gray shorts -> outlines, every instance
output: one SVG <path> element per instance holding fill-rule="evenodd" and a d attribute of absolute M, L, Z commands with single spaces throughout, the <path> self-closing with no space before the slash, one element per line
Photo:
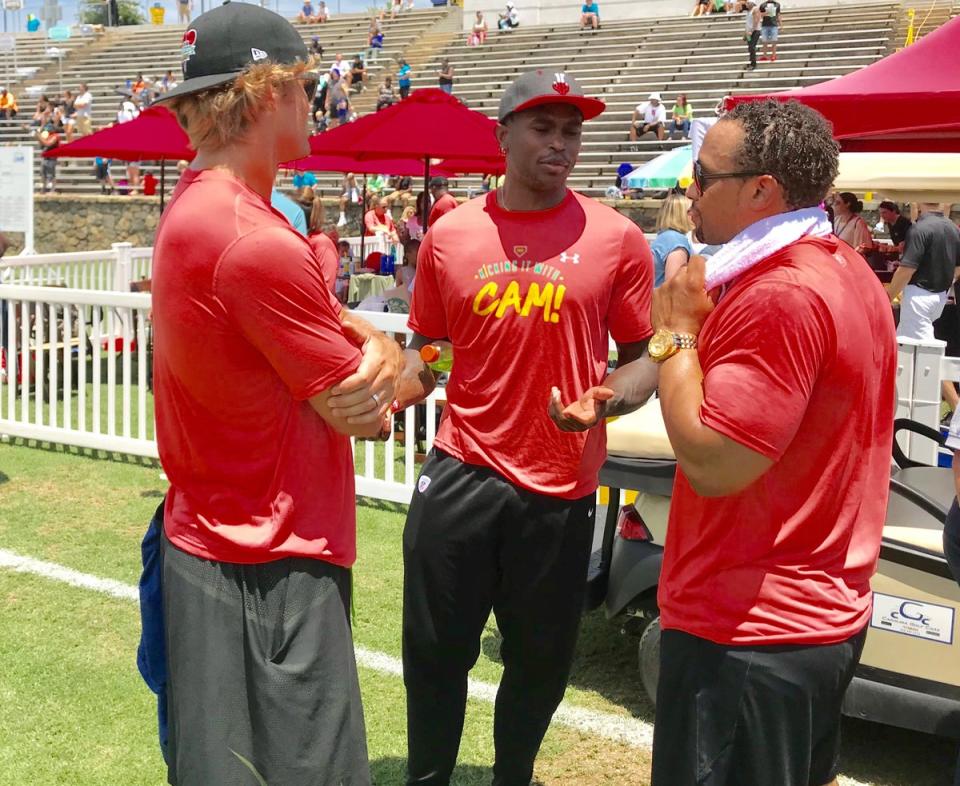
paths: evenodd
<path fill-rule="evenodd" d="M 263 564 L 247 565 L 201 560 L 178 549 L 163 537 L 163 597 L 168 668 L 169 736 L 168 781 L 174 786 L 253 786 L 260 782 L 280 786 L 370 786 L 370 778 L 362 707 L 349 621 L 350 577 L 349 570 L 314 559 L 289 558 Z"/>

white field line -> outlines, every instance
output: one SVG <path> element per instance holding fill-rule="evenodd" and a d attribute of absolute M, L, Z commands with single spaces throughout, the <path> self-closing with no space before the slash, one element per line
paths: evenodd
<path fill-rule="evenodd" d="M 575 707 L 564 701 L 553 716 L 555 722 L 581 732 L 592 734 L 633 747 L 650 749 L 653 738 L 653 725 L 643 720 Z M 139 601 L 137 587 L 79 572 L 57 564 L 24 556 L 0 548 L 0 567 L 65 583 L 75 587 L 91 590 L 126 601 Z M 357 665 L 382 674 L 402 677 L 402 664 L 400 660 L 384 653 L 356 646 Z M 469 698 L 492 704 L 496 698 L 497 685 L 471 679 L 469 683 Z"/>

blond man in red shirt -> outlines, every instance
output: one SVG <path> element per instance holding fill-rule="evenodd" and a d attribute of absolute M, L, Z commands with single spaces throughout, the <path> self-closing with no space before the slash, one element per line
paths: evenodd
<path fill-rule="evenodd" d="M 154 251 L 153 302 L 157 435 L 160 458 L 171 485 L 163 509 L 162 577 L 169 708 L 169 781 L 183 786 L 257 780 L 288 786 L 370 784 L 365 732 L 349 623 L 350 570 L 355 558 L 355 505 L 350 437 L 377 436 L 394 393 L 401 357 L 395 343 L 343 312 L 324 279 L 322 266 L 311 246 L 269 203 L 278 163 L 308 154 L 307 121 L 317 82 L 301 37 L 284 18 L 251 4 L 231 3 L 199 16 L 182 37 L 184 83 L 163 95 L 189 136 L 198 156 L 183 174 L 159 227 Z M 332 412 L 332 401 L 359 409 L 352 424 Z"/>

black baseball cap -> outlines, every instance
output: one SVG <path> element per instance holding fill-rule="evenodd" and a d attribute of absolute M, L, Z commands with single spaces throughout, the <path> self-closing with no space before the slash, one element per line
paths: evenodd
<path fill-rule="evenodd" d="M 449 183 L 447 178 L 442 176 L 435 176 L 430 179 L 428 186 L 431 188 L 438 187 L 448 187 Z"/>
<path fill-rule="evenodd" d="M 272 11 L 247 3 L 233 3 L 229 1 L 197 17 L 184 33 L 181 48 L 183 82 L 172 90 L 159 96 L 155 101 L 163 101 L 205 90 L 231 81 L 253 64 L 264 61 L 285 65 L 308 60 L 308 51 L 300 35 L 289 21 Z"/>

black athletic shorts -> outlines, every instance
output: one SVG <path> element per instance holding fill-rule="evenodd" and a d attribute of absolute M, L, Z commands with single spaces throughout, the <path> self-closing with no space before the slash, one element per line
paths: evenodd
<path fill-rule="evenodd" d="M 867 628 L 843 642 L 828 645 L 736 647 L 720 645 L 674 629 L 662 632 L 651 786 L 825 786 L 837 776 L 839 763 L 841 705 L 860 658 Z"/>

